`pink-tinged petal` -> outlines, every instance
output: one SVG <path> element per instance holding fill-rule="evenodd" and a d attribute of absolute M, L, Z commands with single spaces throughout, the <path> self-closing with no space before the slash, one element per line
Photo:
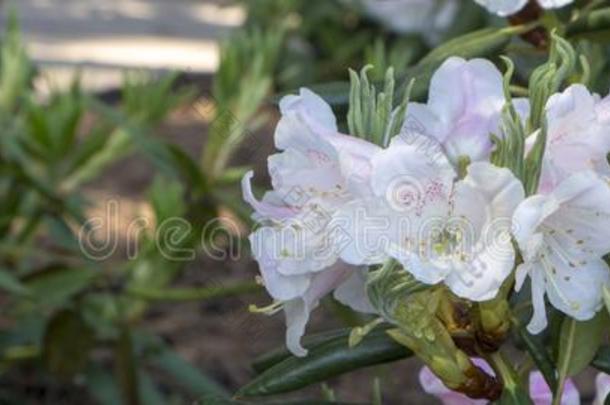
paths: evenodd
<path fill-rule="evenodd" d="M 430 154 L 414 145 L 404 143 L 400 138 L 395 138 L 389 148 L 375 155 L 372 160 L 372 173 L 371 180 L 374 192 L 377 197 L 385 198 L 388 204 L 397 211 L 408 212 L 417 214 L 431 205 L 440 202 L 447 204 L 456 173 L 444 156 L 434 153 Z"/>
<path fill-rule="evenodd" d="M 544 378 L 540 372 L 536 371 L 531 373 L 529 379 L 530 391 L 530 397 L 535 405 L 551 405 L 552 403 L 553 395 Z M 580 405 L 580 395 L 575 385 L 571 379 L 568 379 L 565 384 L 561 402 L 562 405 Z"/>
<path fill-rule="evenodd" d="M 366 293 L 366 286 L 368 271 L 368 267 L 356 267 L 351 271 L 351 275 L 340 285 L 334 290 L 334 298 L 338 301 L 358 312 L 372 314 L 376 313 L 376 311 L 371 304 Z"/>
<path fill-rule="evenodd" d="M 371 195 L 372 158 L 383 149 L 371 143 L 358 138 L 341 134 L 337 134 L 336 136 L 328 138 L 328 142 L 337 150 L 338 157 L 341 175 L 345 181 L 345 185 L 348 191 L 355 197 L 367 197 Z"/>
<path fill-rule="evenodd" d="M 252 190 L 251 181 L 254 174 L 251 170 L 243 176 L 241 184 L 244 201 L 251 205 L 255 211 L 259 220 L 281 220 L 293 217 L 297 212 L 295 209 L 287 206 L 280 201 L 271 194 L 267 193 L 262 201 L 258 201 L 254 195 Z"/>
<path fill-rule="evenodd" d="M 279 105 L 282 115 L 287 115 L 293 113 L 299 114 L 300 118 L 305 120 L 309 123 L 315 123 L 315 125 L 324 128 L 330 132 L 337 132 L 336 118 L 330 106 L 318 95 L 306 88 L 301 88 L 298 95 L 290 95 L 283 97 L 280 101 Z"/>
<path fill-rule="evenodd" d="M 339 263 L 312 277 L 310 286 L 302 296 L 284 303 L 284 309 L 287 327 L 286 338 L 286 343 L 289 350 L 296 356 L 302 357 L 307 355 L 307 351 L 302 346 L 300 342 L 303 335 L 311 313 L 317 306 L 322 298 L 343 283 L 350 275 L 354 268 L 348 265 L 339 262 Z"/>
<path fill-rule="evenodd" d="M 604 115 L 605 101 L 600 101 L 598 97 L 590 93 L 587 88 L 581 85 L 572 85 L 563 92 L 554 95 L 548 100 L 546 108 L 548 123 L 548 138 L 541 176 L 541 192 L 549 192 L 562 181 L 571 175 L 584 170 L 593 170 L 601 174 L 610 174 L 610 166 L 607 161 L 607 155 L 610 150 L 610 123 Z"/>
<path fill-rule="evenodd" d="M 465 395 L 447 388 L 439 378 L 435 376 L 428 367 L 424 367 L 420 370 L 419 377 L 420 384 L 425 392 L 436 397 L 445 405 L 484 405 L 489 402 L 485 400 L 475 400 L 470 398 Z M 481 359 L 477 358 L 473 358 L 472 360 L 474 364 L 482 369 L 487 373 L 491 375 L 495 375 L 488 363 Z"/>
<path fill-rule="evenodd" d="M 604 405 L 606 400 L 610 394 L 610 375 L 603 373 L 599 373 L 596 377 L 596 396 L 593 405 Z"/>
<path fill-rule="evenodd" d="M 281 301 L 291 300 L 303 295 L 310 285 L 310 276 L 306 274 L 288 275 L 283 274 L 279 272 L 280 260 L 274 251 L 268 248 L 267 243 L 267 234 L 273 230 L 267 227 L 263 227 L 252 233 L 249 237 L 252 253 L 259 266 L 265 287 L 271 296 L 275 299 Z"/>
<path fill-rule="evenodd" d="M 466 60 L 456 57 L 448 58 L 434 74 L 431 80 L 427 106 L 412 104 L 413 109 L 407 109 L 408 115 L 403 131 L 417 131 L 417 127 L 423 128 L 420 132 L 441 142 L 448 156 L 455 165 L 461 156 L 467 156 L 473 161 L 487 160 L 492 150 L 491 134 L 500 135 L 500 114 L 505 101 L 503 90 L 503 81 L 501 73 L 491 62 L 481 59 Z"/>
<path fill-rule="evenodd" d="M 514 14 L 519 11 L 527 4 L 528 0 L 475 0 L 478 4 L 486 8 L 490 12 L 497 15 L 502 17 L 506 17 Z"/>

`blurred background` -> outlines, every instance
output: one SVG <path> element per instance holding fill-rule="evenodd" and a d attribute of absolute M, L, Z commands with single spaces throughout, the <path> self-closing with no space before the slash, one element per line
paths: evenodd
<path fill-rule="evenodd" d="M 209 397 L 227 398 L 255 376 L 251 363 L 260 354 L 284 346 L 284 317 L 248 313 L 249 304 L 268 305 L 270 299 L 254 281 L 258 271 L 243 241 L 249 226 L 249 208 L 239 204 L 239 180 L 247 167 L 254 166 L 261 189 L 266 185 L 266 157 L 274 151 L 272 138 L 278 113 L 272 95 L 322 80 L 346 80 L 348 61 L 374 54 L 373 36 L 378 35 L 377 54 L 387 56 L 381 40 L 388 37 L 399 47 L 412 46 L 405 57 L 395 54 L 404 65 L 426 46 L 416 37 L 404 41 L 337 2 L 271 1 L 175 0 L 20 0 L 1 4 L 0 120 L 5 131 L 0 148 L 0 374 L 0 404 L 159 404 L 226 403 Z M 296 395 L 315 403 L 333 388 L 341 400 L 370 402 L 373 376 L 382 376 L 389 401 L 424 398 L 409 360 L 389 367 L 360 371 L 332 380 L 329 388 L 317 384 Z M 188 251 L 184 257 L 168 257 L 156 241 L 176 229 L 160 229 L 159 224 L 178 216 L 195 224 L 185 240 L 171 241 L 165 247 L 172 253 Z M 311 332 L 342 326 L 344 309 L 329 301 L 312 317 Z M 291 30 L 291 47 L 283 47 Z M 205 224 L 220 222 L 212 231 Z"/>

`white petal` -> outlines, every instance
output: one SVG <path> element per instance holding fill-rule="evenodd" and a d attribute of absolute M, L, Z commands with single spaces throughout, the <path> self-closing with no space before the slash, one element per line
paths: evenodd
<path fill-rule="evenodd" d="M 470 165 L 467 176 L 455 186 L 455 218 L 449 225 L 460 229 L 460 241 L 462 257 L 454 257 L 454 269 L 448 276 L 445 282 L 456 295 L 476 301 L 484 301 L 495 297 L 501 285 L 513 269 L 515 255 L 510 235 L 511 217 L 516 207 L 524 198 L 524 191 L 521 184 L 508 169 L 498 168 L 488 163 L 478 162 Z"/>
<path fill-rule="evenodd" d="M 435 40 L 438 36 L 439 32 L 447 28 L 453 20 L 458 9 L 458 3 L 454 0 L 387 0 L 383 1 L 375 0 L 359 0 L 365 14 L 378 21 L 389 29 L 401 34 L 412 33 L 422 33 L 430 40 Z"/>
<path fill-rule="evenodd" d="M 544 297 L 545 295 L 545 281 L 544 274 L 542 269 L 535 268 L 530 270 L 531 284 L 533 311 L 533 315 L 527 327 L 528 331 L 533 334 L 537 334 L 544 330 L 548 323 L 546 313 L 546 309 Z"/>
<path fill-rule="evenodd" d="M 593 405 L 603 405 L 606 399 L 610 393 L 610 375 L 603 373 L 599 373 L 596 377 L 596 396 Z"/>
<path fill-rule="evenodd" d="M 407 272 L 414 276 L 419 282 L 426 284 L 434 285 L 439 283 L 444 280 L 451 271 L 451 268 L 437 266 L 436 264 L 424 259 L 424 258 L 416 253 L 416 251 L 405 248 L 396 244 L 391 244 L 387 251 L 388 254 L 399 262 Z"/>
<path fill-rule="evenodd" d="M 389 148 L 375 155 L 372 161 L 372 175 L 371 180 L 375 196 L 384 197 L 390 206 L 398 211 L 405 212 L 409 211 L 418 214 L 425 208 L 440 202 L 445 206 L 452 187 L 455 172 L 444 156 L 436 153 L 430 153 L 415 146 L 396 141 Z"/>
<path fill-rule="evenodd" d="M 538 2 L 543 8 L 548 9 L 558 8 L 563 7 L 569 4 L 573 3 L 574 0 L 538 0 Z"/>
<path fill-rule="evenodd" d="M 282 115 L 286 115 L 292 113 L 300 114 L 302 118 L 309 120 L 314 121 L 321 126 L 332 132 L 337 132 L 336 118 L 330 106 L 319 96 L 306 88 L 301 88 L 298 95 L 290 95 L 283 97 L 280 101 L 279 105 Z"/>
<path fill-rule="evenodd" d="M 550 272 L 546 272 L 547 285 L 546 290 L 549 301 L 554 307 L 577 320 L 588 320 L 594 317 L 602 306 L 602 287 L 610 284 L 610 270 L 602 259 L 590 258 L 576 269 L 567 265 L 558 254 L 551 254 L 549 258 L 553 268 Z"/>
<path fill-rule="evenodd" d="M 519 11 L 527 4 L 528 0 L 474 0 L 479 4 L 486 8 L 490 12 L 498 15 L 504 17 L 517 13 Z"/>
<path fill-rule="evenodd" d="M 290 300 L 300 296 L 306 291 L 310 284 L 310 276 L 306 275 L 285 276 L 278 271 L 279 263 L 278 259 L 274 256 L 273 252 L 269 252 L 266 248 L 264 241 L 267 228 L 262 228 L 251 234 L 249 238 L 253 255 L 258 263 L 265 286 L 270 295 L 275 299 L 281 301 Z"/>
<path fill-rule="evenodd" d="M 300 341 L 305 332 L 305 328 L 308 322 L 311 311 L 317 307 L 319 300 L 346 280 L 354 269 L 343 264 L 338 264 L 316 275 L 311 279 L 311 284 L 305 294 L 300 298 L 294 299 L 284 303 L 284 309 L 287 327 L 286 338 L 286 343 L 289 350 L 296 356 L 302 357 L 307 355 L 307 351 L 302 346 Z"/>
<path fill-rule="evenodd" d="M 546 196 L 538 195 L 534 195 L 524 200 L 516 209 L 513 216 L 512 226 L 513 234 L 526 260 L 534 260 L 541 247 L 542 239 L 538 229 L 543 222 L 551 215 L 558 210 L 559 206 L 556 200 Z"/>
<path fill-rule="evenodd" d="M 603 256 L 610 251 L 610 207 L 608 203 L 610 199 L 610 186 L 598 176 L 592 172 L 580 172 L 563 181 L 551 195 L 561 204 L 561 208 L 547 221 L 549 226 L 556 232 L 554 236 L 560 242 L 561 246 L 572 254 L 583 255 Z"/>
<path fill-rule="evenodd" d="M 387 258 L 386 249 L 392 238 L 396 233 L 395 227 L 397 222 L 391 209 L 380 199 L 369 199 L 365 200 L 355 200 L 346 204 L 335 213 L 329 227 L 345 237 L 340 246 L 340 256 L 343 261 L 355 265 L 369 265 L 383 263 Z"/>
<path fill-rule="evenodd" d="M 366 267 L 353 269 L 352 273 L 346 281 L 335 289 L 334 296 L 338 301 L 356 311 L 369 314 L 376 313 L 370 302 L 366 293 L 366 285 L 368 270 Z"/>
<path fill-rule="evenodd" d="M 487 160 L 493 145 L 490 138 L 491 133 L 499 135 L 499 126 L 501 109 L 505 103 L 503 91 L 503 80 L 500 71 L 489 61 L 482 59 L 475 59 L 468 61 L 455 57 L 447 59 L 433 75 L 430 85 L 428 105 L 432 112 L 427 116 L 436 116 L 442 124 L 428 130 L 441 131 L 429 134 L 442 142 L 449 157 L 456 164 L 460 156 L 468 156 L 472 161 Z M 419 117 L 426 117 L 423 113 Z"/>
<path fill-rule="evenodd" d="M 276 195 L 267 193 L 261 202 L 257 200 L 252 191 L 251 180 L 254 174 L 253 171 L 248 171 L 241 180 L 243 199 L 255 209 L 258 220 L 270 219 L 279 220 L 292 217 L 296 214 L 295 210 L 285 205 Z"/>
<path fill-rule="evenodd" d="M 572 85 L 563 92 L 552 96 L 547 103 L 547 116 L 549 126 L 547 148 L 541 179 L 542 191 L 547 191 L 569 176 L 579 171 L 590 169 L 610 174 L 610 167 L 606 158 L 610 148 L 610 126 L 599 113 L 598 106 L 602 103 L 597 96 L 590 93 L 587 88 L 581 85 Z"/>

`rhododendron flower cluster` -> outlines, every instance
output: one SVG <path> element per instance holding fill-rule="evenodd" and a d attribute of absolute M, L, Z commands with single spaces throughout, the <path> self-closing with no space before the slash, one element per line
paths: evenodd
<path fill-rule="evenodd" d="M 332 291 L 337 299 L 358 311 L 374 312 L 367 300 L 364 286 L 368 266 L 380 265 L 392 258 L 419 282 L 430 285 L 443 284 L 458 297 L 477 302 L 492 300 L 509 277 L 515 276 L 518 291 L 529 277 L 534 313 L 528 328 L 534 334 L 546 328 L 545 295 L 552 306 L 577 320 L 591 319 L 602 306 L 602 288 L 610 284 L 610 272 L 602 257 L 610 251 L 610 188 L 606 179 L 609 168 L 605 157 L 610 149 L 610 99 L 601 99 L 579 84 L 549 98 L 546 108 L 548 132 L 538 191 L 527 198 L 520 180 L 508 169 L 495 166 L 490 160 L 494 147 L 490 134 L 502 136 L 501 113 L 505 102 L 501 72 L 489 61 L 449 58 L 432 77 L 427 104 L 409 103 L 404 128 L 385 148 L 339 132 L 332 110 L 321 98 L 304 88 L 298 96 L 286 96 L 280 104 L 282 115 L 275 134 L 276 147 L 283 152 L 268 158 L 273 190 L 257 201 L 250 186 L 251 172 L 244 179 L 244 198 L 252 205 L 262 226 L 250 236 L 254 256 L 258 260 L 266 288 L 286 313 L 288 326 L 288 347 L 296 354 L 306 354 L 299 342 L 309 314 L 323 296 Z M 528 99 L 513 100 L 523 120 L 529 115 Z M 539 133 L 530 134 L 527 142 L 532 145 Z"/>

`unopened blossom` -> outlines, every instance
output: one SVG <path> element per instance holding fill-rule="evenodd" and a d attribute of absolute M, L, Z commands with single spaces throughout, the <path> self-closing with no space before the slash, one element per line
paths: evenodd
<path fill-rule="evenodd" d="M 483 6 L 490 12 L 498 15 L 504 17 L 515 14 L 524 8 L 530 0 L 475 0 L 475 2 Z M 545 9 L 551 9 L 563 7 L 574 2 L 574 0 L 536 0 L 541 7 Z"/>
<path fill-rule="evenodd" d="M 419 377 L 420 383 L 425 392 L 436 397 L 441 401 L 443 405 L 484 405 L 489 402 L 485 400 L 474 400 L 461 393 L 453 391 L 446 387 L 439 378 L 434 375 L 429 368 L 425 367 L 420 370 Z M 544 378 L 540 372 L 535 371 L 530 373 L 529 380 L 529 394 L 534 405 L 551 405 L 552 401 L 553 395 Z M 565 384 L 561 402 L 564 405 L 580 405 L 580 396 L 578 391 L 572 380 L 568 379 Z M 492 369 L 486 361 L 475 357 L 473 361 L 476 365 L 491 375 L 495 375 Z"/>
<path fill-rule="evenodd" d="M 577 320 L 587 320 L 593 318 L 602 305 L 602 289 L 610 283 L 610 270 L 602 257 L 610 251 L 610 187 L 606 181 L 592 171 L 583 171 L 572 175 L 558 184 L 550 193 L 531 196 L 521 203 L 514 214 L 514 236 L 522 253 L 523 263 L 516 269 L 516 290 L 521 288 L 527 275 L 531 280 L 533 315 L 527 329 L 532 333 L 540 333 L 547 325 L 544 295 L 554 307 Z"/>
<path fill-rule="evenodd" d="M 268 163 L 273 189 L 265 194 L 260 202 L 255 198 L 250 183 L 253 173 L 249 172 L 242 181 L 243 197 L 255 210 L 254 216 L 262 225 L 249 237 L 253 254 L 259 265 L 265 287 L 277 303 L 267 311 L 284 308 L 287 322 L 287 345 L 293 353 L 303 356 L 306 352 L 299 343 L 310 313 L 323 296 L 334 290 L 336 298 L 358 310 L 370 310 L 364 292 L 363 267 L 350 266 L 338 260 L 337 242 L 341 237 L 340 230 L 333 231 L 328 227 L 330 218 L 336 209 L 367 190 L 371 158 L 380 148 L 356 138 L 338 134 L 335 118 L 330 107 L 319 97 L 303 88 L 298 96 L 287 96 L 279 103 L 282 114 L 275 133 L 275 144 L 282 152 L 269 157 Z"/>
<path fill-rule="evenodd" d="M 441 143 L 447 155 L 455 165 L 460 159 L 466 157 L 471 161 L 488 161 L 493 148 L 492 135 L 501 136 L 501 114 L 505 101 L 502 73 L 489 61 L 482 59 L 465 60 L 457 57 L 451 57 L 445 61 L 432 77 L 430 84 L 428 100 L 426 104 L 416 103 L 409 103 L 407 116 L 401 132 L 405 136 L 416 134 L 426 135 Z M 515 105 L 519 111 L 528 109 L 526 101 L 517 98 Z"/>
<path fill-rule="evenodd" d="M 403 34 L 416 33 L 423 34 L 425 38 L 434 41 L 439 37 L 439 34 L 446 30 L 453 22 L 459 6 L 459 0 L 343 0 L 347 3 L 355 4 L 360 7 L 365 14 L 376 20 L 389 29 L 398 33 Z"/>
<path fill-rule="evenodd" d="M 509 170 L 496 167 L 489 163 L 479 162 L 471 164 L 464 179 L 456 181 L 457 174 L 442 152 L 424 149 L 397 136 L 388 148 L 373 158 L 371 180 L 373 195 L 368 198 L 354 200 L 336 212 L 334 221 L 350 235 L 351 242 L 341 250 L 341 259 L 355 265 L 382 263 L 389 257 L 395 258 L 419 281 L 429 284 L 445 283 L 456 295 L 476 301 L 484 301 L 495 297 L 502 283 L 513 269 L 515 255 L 509 234 L 511 217 L 515 208 L 523 199 L 524 193 L 522 185 Z"/>
<path fill-rule="evenodd" d="M 610 175 L 610 166 L 606 157 L 610 151 L 610 97 L 602 100 L 582 85 L 572 85 L 564 91 L 549 98 L 546 107 L 546 116 L 548 124 L 547 141 L 540 182 L 539 191 L 543 193 L 550 192 L 562 181 L 571 175 L 583 170 L 592 170 L 604 176 Z M 537 133 L 528 140 L 528 144 L 532 145 L 535 141 Z"/>

